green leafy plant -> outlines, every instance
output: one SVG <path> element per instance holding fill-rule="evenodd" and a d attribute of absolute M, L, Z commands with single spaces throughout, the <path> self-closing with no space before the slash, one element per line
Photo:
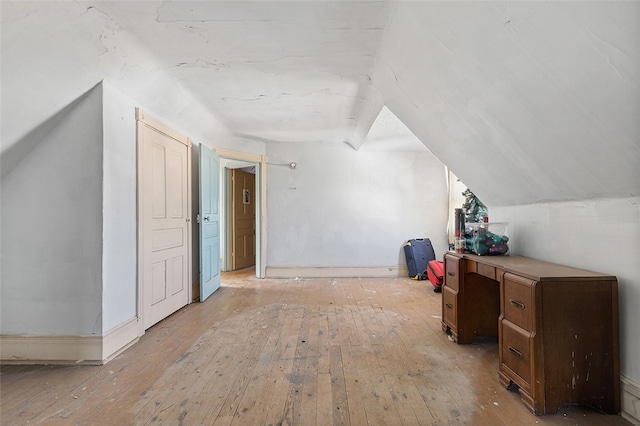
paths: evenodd
<path fill-rule="evenodd" d="M 467 222 L 474 223 L 483 222 L 484 218 L 488 216 L 488 209 L 484 203 L 469 189 L 466 189 L 462 194 L 465 198 L 465 203 L 461 206 L 464 210 L 465 214 L 465 221 Z"/>

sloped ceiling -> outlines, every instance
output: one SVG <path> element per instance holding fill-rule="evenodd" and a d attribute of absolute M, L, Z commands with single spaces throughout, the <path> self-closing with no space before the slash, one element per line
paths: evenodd
<path fill-rule="evenodd" d="M 257 141 L 347 143 L 355 149 L 400 146 L 380 143 L 409 129 L 490 206 L 605 197 L 640 196 L 640 2 L 588 2 L 268 1 L 1 2 L 2 7 L 2 153 L 103 79 L 203 141 L 225 134 Z"/>
<path fill-rule="evenodd" d="M 383 42 L 373 82 L 381 92 L 387 106 L 464 182 L 489 205 L 507 205 L 582 199 L 640 196 L 640 2 L 517 2 L 400 2 Z"/>

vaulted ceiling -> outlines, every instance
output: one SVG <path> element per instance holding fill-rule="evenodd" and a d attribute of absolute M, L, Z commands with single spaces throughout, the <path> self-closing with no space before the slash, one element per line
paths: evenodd
<path fill-rule="evenodd" d="M 547 201 L 640 195 L 640 2 L 527 2 L 323 1 L 248 1 L 2 2 L 2 152 L 104 78 L 130 97 L 149 105 L 168 119 L 192 130 L 194 137 L 208 141 L 221 134 L 256 141 L 347 143 L 357 150 L 364 146 L 414 150 L 413 134 L 488 203 L 502 205 Z"/>

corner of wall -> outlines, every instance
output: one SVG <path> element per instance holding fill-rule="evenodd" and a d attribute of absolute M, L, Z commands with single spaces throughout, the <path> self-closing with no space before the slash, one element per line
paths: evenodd
<path fill-rule="evenodd" d="M 114 358 L 136 343 L 141 336 L 141 326 L 139 317 L 135 317 L 115 328 L 111 330 L 103 336 L 102 343 L 102 351 L 101 358 L 104 364 L 106 363 Z"/>
<path fill-rule="evenodd" d="M 102 229 L 103 242 L 102 251 L 102 328 L 103 332 L 117 327 L 136 315 L 137 279 L 137 237 L 136 196 L 137 180 L 135 103 L 106 81 L 103 84 L 103 112 Z"/>

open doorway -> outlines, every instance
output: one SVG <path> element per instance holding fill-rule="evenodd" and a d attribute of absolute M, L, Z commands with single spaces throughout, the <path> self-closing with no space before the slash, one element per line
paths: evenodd
<path fill-rule="evenodd" d="M 256 257 L 256 184 L 255 174 L 256 166 L 250 163 L 231 161 L 224 166 L 224 178 L 226 186 L 225 200 L 226 204 L 224 225 L 227 239 L 225 271 L 232 271 L 255 267 Z"/>
<path fill-rule="evenodd" d="M 220 156 L 221 184 L 220 190 L 221 214 L 221 270 L 225 272 L 252 267 L 246 262 L 255 264 L 255 276 L 259 278 L 265 277 L 266 243 L 266 157 L 221 149 L 214 150 Z M 238 192 L 234 195 L 231 189 L 230 175 L 234 173 L 241 174 L 245 177 L 252 176 L 246 180 L 253 182 L 247 186 L 247 182 L 237 187 Z M 243 223 L 241 232 L 233 232 L 233 220 L 234 216 Z M 233 215 L 233 204 L 234 200 L 242 206 L 242 215 Z M 240 260 L 238 256 L 233 256 L 233 250 L 245 254 L 244 259 Z M 253 205 L 250 209 L 245 209 L 245 201 Z M 249 252 L 251 260 L 246 259 Z M 233 240 L 238 237 L 237 241 Z"/>

